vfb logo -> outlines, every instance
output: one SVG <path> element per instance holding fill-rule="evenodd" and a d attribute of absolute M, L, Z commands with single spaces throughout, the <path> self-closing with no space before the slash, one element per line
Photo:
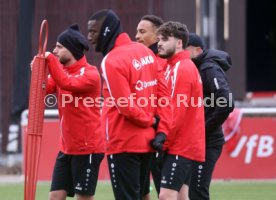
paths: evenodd
<path fill-rule="evenodd" d="M 268 157 L 272 155 L 274 150 L 273 143 L 274 143 L 274 139 L 273 137 L 269 135 L 264 135 L 260 136 L 257 134 L 255 134 L 251 136 L 242 136 L 239 141 L 235 149 L 230 155 L 232 157 L 238 157 L 244 146 L 246 148 L 245 161 L 246 165 L 247 164 L 251 163 L 253 155 L 254 149 L 257 149 L 256 156 L 256 157 L 263 158 Z"/>

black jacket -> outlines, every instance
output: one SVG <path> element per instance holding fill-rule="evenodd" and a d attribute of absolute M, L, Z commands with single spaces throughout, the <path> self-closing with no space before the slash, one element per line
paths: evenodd
<path fill-rule="evenodd" d="M 230 68 L 232 64 L 230 56 L 225 52 L 217 50 L 211 49 L 207 49 L 201 54 L 193 60 L 198 68 L 201 75 L 203 86 L 204 99 L 205 107 L 205 118 L 206 140 L 206 147 L 221 145 L 225 142 L 223 132 L 221 126 L 228 116 L 234 109 L 234 100 L 230 89 L 227 80 L 225 72 Z M 222 103 L 215 103 L 220 102 Z"/>

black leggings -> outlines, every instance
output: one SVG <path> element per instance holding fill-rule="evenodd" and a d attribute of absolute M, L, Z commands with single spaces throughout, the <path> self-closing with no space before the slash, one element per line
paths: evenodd
<path fill-rule="evenodd" d="M 221 146 L 211 147 L 207 147 L 206 152 L 206 161 L 204 162 L 195 162 L 194 160 L 193 164 L 191 178 L 189 189 L 189 196 L 190 200 L 208 200 L 210 199 L 209 194 L 209 188 L 212 177 L 212 176 L 216 163 L 220 156 L 222 151 L 222 144 Z"/>

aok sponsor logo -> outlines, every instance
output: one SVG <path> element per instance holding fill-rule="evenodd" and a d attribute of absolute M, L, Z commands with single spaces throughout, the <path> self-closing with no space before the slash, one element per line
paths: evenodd
<path fill-rule="evenodd" d="M 243 149 L 245 149 L 245 156 L 244 163 L 249 165 L 252 161 L 253 156 L 255 156 L 259 158 L 267 158 L 272 156 L 274 151 L 274 140 L 273 136 L 269 135 L 261 135 L 255 134 L 251 136 L 242 136 L 237 144 L 235 150 L 229 155 L 232 157 L 238 157 Z M 253 150 L 256 149 L 256 151 Z"/>
<path fill-rule="evenodd" d="M 136 70 L 140 70 L 144 65 L 148 65 L 149 64 L 154 63 L 154 58 L 150 55 L 148 56 L 147 56 L 140 58 L 140 60 L 135 59 L 134 58 L 132 62 L 133 66 Z"/>
<path fill-rule="evenodd" d="M 149 87 L 156 86 L 157 84 L 157 79 L 153 79 L 155 80 L 148 81 L 144 81 L 138 80 L 136 83 L 135 89 L 138 91 L 142 91 L 142 90 L 147 88 Z"/>

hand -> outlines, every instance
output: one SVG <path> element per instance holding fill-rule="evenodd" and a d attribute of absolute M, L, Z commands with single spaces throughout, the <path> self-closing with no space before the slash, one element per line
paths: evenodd
<path fill-rule="evenodd" d="M 157 130 L 160 119 L 160 117 L 156 115 L 155 117 L 154 115 L 154 120 L 155 118 L 154 123 L 152 126 L 156 132 Z"/>
<path fill-rule="evenodd" d="M 151 139 L 151 144 L 152 148 L 158 151 L 162 151 L 163 145 L 166 139 L 166 134 L 162 132 L 158 132 L 154 139 L 152 141 Z"/>
<path fill-rule="evenodd" d="M 51 53 L 52 52 L 46 51 L 45 54 L 45 58 L 47 58 Z"/>

